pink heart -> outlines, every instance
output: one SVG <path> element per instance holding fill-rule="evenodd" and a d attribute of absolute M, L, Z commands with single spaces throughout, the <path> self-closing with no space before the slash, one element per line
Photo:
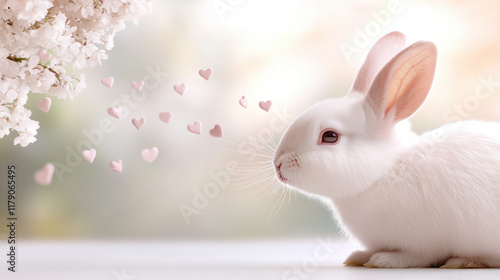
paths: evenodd
<path fill-rule="evenodd" d="M 145 123 L 145 119 L 143 118 L 139 119 L 139 120 L 134 118 L 133 120 L 132 118 L 132 122 L 133 124 L 136 128 L 138 131 Z"/>
<path fill-rule="evenodd" d="M 84 159 L 90 163 L 93 163 L 94 160 L 96 155 L 96 150 L 94 149 L 89 149 L 91 150 L 86 150 L 82 151 L 82 155 Z"/>
<path fill-rule="evenodd" d="M 112 87 L 114 82 L 114 78 L 112 77 L 107 77 L 109 78 L 105 78 L 101 79 L 101 83 L 105 86 L 109 88 L 111 88 Z"/>
<path fill-rule="evenodd" d="M 204 69 L 199 70 L 199 75 L 204 78 L 204 79 L 208 81 L 210 77 L 213 72 L 214 71 L 210 68 L 209 68 L 205 70 L 202 70 Z"/>
<path fill-rule="evenodd" d="M 111 116 L 116 117 L 114 118 L 120 119 L 122 115 L 123 109 L 120 107 L 110 107 L 107 109 L 107 113 Z"/>
<path fill-rule="evenodd" d="M 111 161 L 109 165 L 109 166 L 111 170 L 112 171 L 118 173 L 122 173 L 122 161 L 120 160 L 116 160 L 118 161 Z"/>
<path fill-rule="evenodd" d="M 195 134 L 201 134 L 202 125 L 200 121 L 196 121 L 192 124 L 189 124 L 187 127 L 188 131 Z"/>
<path fill-rule="evenodd" d="M 43 168 L 39 170 L 34 173 L 34 179 L 38 184 L 43 185 L 48 185 L 51 183 L 55 169 L 54 165 L 51 163 L 46 163 Z"/>
<path fill-rule="evenodd" d="M 46 51 L 46 49 L 40 49 L 39 53 L 38 54 L 39 58 L 41 62 L 47 62 L 51 60 L 52 56 L 51 54 Z"/>
<path fill-rule="evenodd" d="M 157 147 L 153 147 L 150 149 L 143 149 L 141 154 L 142 154 L 143 159 L 147 162 L 150 163 L 154 162 L 158 155 L 158 149 Z"/>
<path fill-rule="evenodd" d="M 144 81 L 140 80 L 139 82 L 134 81 L 133 80 L 131 84 L 134 89 L 140 92 L 142 89 L 144 85 Z"/>
<path fill-rule="evenodd" d="M 166 123 L 170 123 L 168 122 L 172 119 L 173 115 L 171 112 L 161 112 L 159 115 L 160 120 Z"/>
<path fill-rule="evenodd" d="M 51 104 L 51 99 L 49 97 L 45 97 L 45 98 L 37 102 L 37 107 L 42 111 L 46 113 L 50 110 Z"/>
<path fill-rule="evenodd" d="M 247 108 L 248 106 L 248 98 L 246 96 L 242 96 L 242 97 L 239 101 L 239 103 L 243 108 Z"/>
<path fill-rule="evenodd" d="M 263 110 L 267 112 L 269 111 L 272 105 L 272 103 L 269 99 L 268 101 L 264 102 L 263 101 L 259 102 L 259 107 Z"/>
<path fill-rule="evenodd" d="M 185 92 L 187 88 L 187 85 L 185 84 L 181 84 L 177 85 L 174 85 L 174 91 L 175 91 L 181 95 L 183 95 Z"/>
<path fill-rule="evenodd" d="M 216 137 L 223 137 L 223 133 L 222 128 L 220 124 L 216 124 L 213 129 L 210 130 L 209 133 L 211 136 Z"/>

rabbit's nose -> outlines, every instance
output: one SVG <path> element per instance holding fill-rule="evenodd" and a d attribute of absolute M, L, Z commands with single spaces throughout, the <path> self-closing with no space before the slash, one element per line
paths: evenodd
<path fill-rule="evenodd" d="M 283 153 L 281 150 L 276 150 L 274 156 L 273 162 L 276 167 L 277 165 L 278 167 L 279 163 L 280 158 Z"/>
<path fill-rule="evenodd" d="M 275 162 L 274 168 L 275 166 L 275 171 L 276 173 L 280 173 L 282 171 L 280 170 L 282 165 L 280 162 L 278 166 Z"/>
<path fill-rule="evenodd" d="M 283 176 L 282 171 L 281 173 L 281 168 L 282 164 L 280 163 L 279 165 L 275 165 L 275 169 L 276 175 L 279 180 L 284 183 L 288 183 L 289 180 Z"/>

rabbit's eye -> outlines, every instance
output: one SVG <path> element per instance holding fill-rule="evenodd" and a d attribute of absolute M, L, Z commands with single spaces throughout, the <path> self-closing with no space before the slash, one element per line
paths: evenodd
<path fill-rule="evenodd" d="M 336 132 L 332 130 L 327 130 L 322 133 L 321 140 L 320 144 L 334 144 L 338 142 L 339 140 L 339 134 Z"/>

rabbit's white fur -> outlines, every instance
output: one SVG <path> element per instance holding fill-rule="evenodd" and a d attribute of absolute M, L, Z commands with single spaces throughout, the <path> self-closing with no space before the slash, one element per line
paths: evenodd
<path fill-rule="evenodd" d="M 343 98 L 326 100 L 315 105 L 296 119 L 285 133 L 276 152 L 274 161 L 278 178 L 288 186 L 321 198 L 329 203 L 345 232 L 358 240 L 367 250 L 355 252 L 345 260 L 345 265 L 364 265 L 370 267 L 500 267 L 500 125 L 491 122 L 467 121 L 450 124 L 419 136 L 412 132 L 407 118 L 416 111 L 425 100 L 433 79 L 436 54 L 434 45 L 427 42 L 419 42 L 400 52 L 404 45 L 404 35 L 394 31 L 380 39 L 369 54 L 355 81 L 352 91 Z M 320 133 L 329 127 L 340 134 L 339 142 L 333 145 L 319 145 Z"/>

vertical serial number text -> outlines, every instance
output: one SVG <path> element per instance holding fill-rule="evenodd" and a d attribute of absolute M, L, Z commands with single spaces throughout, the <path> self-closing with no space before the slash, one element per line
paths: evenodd
<path fill-rule="evenodd" d="M 9 165 L 7 168 L 7 184 L 8 188 L 7 193 L 7 208 L 8 212 L 7 219 L 7 227 L 9 232 L 7 241 L 9 245 L 7 256 L 8 270 L 12 272 L 16 272 L 16 223 L 17 219 L 16 212 L 16 167 L 13 165 Z"/>

